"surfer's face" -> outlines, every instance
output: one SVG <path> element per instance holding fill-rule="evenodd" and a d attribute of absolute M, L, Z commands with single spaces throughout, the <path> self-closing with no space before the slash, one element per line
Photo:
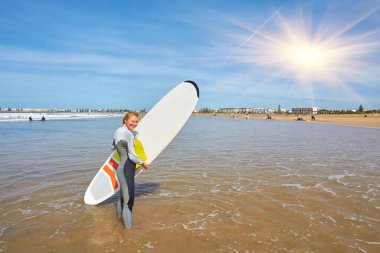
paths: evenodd
<path fill-rule="evenodd" d="M 139 122 L 139 119 L 135 116 L 131 116 L 128 120 L 124 122 L 124 123 L 128 129 L 128 130 L 133 131 L 137 126 Z"/>

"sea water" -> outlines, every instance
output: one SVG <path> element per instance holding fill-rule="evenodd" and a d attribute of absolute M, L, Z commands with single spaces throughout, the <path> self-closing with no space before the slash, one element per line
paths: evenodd
<path fill-rule="evenodd" d="M 5 252 L 359 252 L 380 252 L 380 129 L 261 120 L 203 117 L 191 117 L 181 132 L 145 173 L 136 179 L 136 197 L 134 209 L 134 228 L 126 231 L 116 214 L 117 195 L 96 206 L 88 206 L 83 203 L 83 196 L 88 185 L 109 154 L 113 135 L 121 121 L 120 117 L 92 119 L 0 122 L 0 251 Z"/>

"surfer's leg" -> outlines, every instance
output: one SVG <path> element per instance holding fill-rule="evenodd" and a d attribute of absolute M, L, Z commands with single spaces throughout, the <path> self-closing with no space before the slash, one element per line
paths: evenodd
<path fill-rule="evenodd" d="M 126 177 L 124 174 L 124 168 L 126 167 L 126 163 L 128 159 L 127 150 L 127 144 L 121 141 L 122 142 L 120 142 L 116 144 L 116 148 L 119 154 L 120 160 L 119 167 L 117 171 L 117 174 L 120 185 L 120 197 L 119 202 L 117 207 L 118 211 L 118 216 L 119 214 L 119 209 L 120 211 L 120 215 L 123 221 L 125 227 L 129 228 L 132 226 L 131 219 L 127 218 L 132 216 L 127 214 L 131 212 L 128 207 L 129 194 L 127 180 L 126 182 Z M 130 220 L 130 222 L 127 221 Z M 128 167 L 129 163 L 127 166 Z"/>
<path fill-rule="evenodd" d="M 125 179 L 127 183 L 129 195 L 129 199 L 124 199 L 124 204 L 126 204 L 130 210 L 131 212 L 134 204 L 135 188 L 135 172 L 136 164 L 134 163 L 129 159 L 128 158 L 124 165 L 124 173 Z"/>
<path fill-rule="evenodd" d="M 123 201 L 124 199 L 122 214 L 122 218 L 125 226 L 129 228 L 133 227 L 132 222 L 132 210 L 134 202 L 134 196 L 135 186 L 134 181 L 135 169 L 136 165 L 129 159 L 127 159 L 127 160 L 124 164 L 123 172 L 127 186 L 128 197 L 127 199 L 127 195 L 123 193 Z"/>
<path fill-rule="evenodd" d="M 123 201 L 123 197 L 121 192 L 120 191 L 120 195 L 117 205 L 117 212 L 118 218 L 121 218 L 122 217 Z"/>

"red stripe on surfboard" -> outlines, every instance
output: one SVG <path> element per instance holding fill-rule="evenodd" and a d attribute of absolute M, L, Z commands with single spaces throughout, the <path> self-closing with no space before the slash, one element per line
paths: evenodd
<path fill-rule="evenodd" d="M 113 189 L 117 189 L 118 185 L 115 175 L 110 167 L 107 166 L 109 165 L 105 165 L 103 169 L 104 169 L 104 170 L 108 175 L 111 180 L 111 181 L 113 188 Z"/>
<path fill-rule="evenodd" d="M 118 163 L 112 159 L 110 159 L 108 163 L 108 164 L 116 170 L 118 169 Z"/>

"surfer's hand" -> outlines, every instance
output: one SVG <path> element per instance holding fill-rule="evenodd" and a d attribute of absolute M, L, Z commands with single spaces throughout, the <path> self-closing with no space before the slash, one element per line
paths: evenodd
<path fill-rule="evenodd" d="M 142 165 L 142 166 L 144 169 L 148 169 L 150 166 L 150 164 L 146 162 L 145 161 Z"/>

